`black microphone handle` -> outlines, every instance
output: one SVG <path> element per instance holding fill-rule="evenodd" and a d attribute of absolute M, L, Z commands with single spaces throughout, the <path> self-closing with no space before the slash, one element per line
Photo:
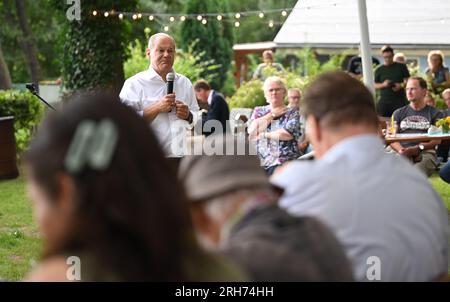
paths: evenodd
<path fill-rule="evenodd" d="M 171 94 L 173 93 L 174 83 L 173 81 L 167 81 L 167 85 L 166 83 L 167 89 L 167 94 Z M 172 112 L 172 110 L 168 111 L 171 112 Z"/>
<path fill-rule="evenodd" d="M 174 83 L 173 81 L 168 81 L 167 84 L 167 94 L 171 94 L 173 93 Z"/>

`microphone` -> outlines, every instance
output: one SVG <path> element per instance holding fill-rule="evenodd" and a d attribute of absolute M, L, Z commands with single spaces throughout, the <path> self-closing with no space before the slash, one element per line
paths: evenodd
<path fill-rule="evenodd" d="M 174 73 L 170 72 L 166 75 L 166 79 L 167 85 L 166 83 L 167 90 L 167 94 L 171 94 L 173 93 L 174 85 L 174 77 L 175 79 Z M 172 110 L 168 111 L 171 112 L 172 112 Z"/>
<path fill-rule="evenodd" d="M 167 94 L 172 94 L 174 89 L 174 80 L 175 76 L 174 73 L 170 72 L 171 73 L 168 73 L 166 77 L 167 87 Z"/>
<path fill-rule="evenodd" d="M 55 111 L 56 111 L 56 109 L 43 99 L 37 92 L 37 91 L 36 87 L 34 83 L 27 83 L 25 86 L 29 91 L 39 99 L 47 106 Z"/>

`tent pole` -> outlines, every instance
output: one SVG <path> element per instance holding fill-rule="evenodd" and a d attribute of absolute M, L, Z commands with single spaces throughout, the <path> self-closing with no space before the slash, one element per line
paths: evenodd
<path fill-rule="evenodd" d="M 359 15 L 360 31 L 361 39 L 360 46 L 362 54 L 363 75 L 364 83 L 369 90 L 375 95 L 374 78 L 371 51 L 369 33 L 366 2 L 365 0 L 357 0 L 358 4 Z"/>

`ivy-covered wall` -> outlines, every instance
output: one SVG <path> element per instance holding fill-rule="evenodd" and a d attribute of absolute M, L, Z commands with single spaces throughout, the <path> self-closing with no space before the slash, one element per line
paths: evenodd
<path fill-rule="evenodd" d="M 67 28 L 65 32 L 65 43 L 64 48 L 63 71 L 64 84 L 67 90 L 90 89 L 101 87 L 104 88 L 111 88 L 116 91 L 120 90 L 124 81 L 123 63 L 126 58 L 126 48 L 129 41 L 130 25 L 128 19 L 120 20 L 116 14 L 112 13 L 106 18 L 100 13 L 95 16 L 91 13 L 95 10 L 102 11 L 134 11 L 138 0 L 125 0 L 121 1 L 103 0 L 95 1 L 81 1 L 81 21 L 67 21 Z M 65 11 L 68 6 L 62 5 L 60 0 L 56 5 Z"/>

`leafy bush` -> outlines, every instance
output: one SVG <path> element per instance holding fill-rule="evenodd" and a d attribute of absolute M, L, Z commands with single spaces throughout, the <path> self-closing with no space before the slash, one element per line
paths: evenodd
<path fill-rule="evenodd" d="M 204 79 L 210 82 L 219 69 L 219 65 L 214 64 L 214 60 L 206 61 L 199 60 L 203 55 L 203 53 L 195 53 L 193 49 L 196 42 L 193 42 L 189 47 L 187 52 L 183 51 L 177 51 L 177 52 L 174 64 L 174 68 L 176 72 L 185 76 L 194 83 L 196 81 L 202 78 L 201 76 L 205 70 L 209 70 L 209 75 Z M 149 60 L 143 50 L 142 44 L 137 39 L 134 43 L 129 45 L 128 48 L 130 55 L 129 59 L 124 63 L 125 78 L 128 78 L 139 72 L 146 70 L 149 66 Z"/>
<path fill-rule="evenodd" d="M 350 50 L 343 51 L 342 53 L 330 56 L 327 62 L 320 64 L 319 60 L 316 57 L 316 53 L 309 48 L 305 48 L 294 53 L 299 59 L 297 70 L 295 70 L 298 74 L 310 77 L 313 77 L 325 72 L 329 71 L 340 70 L 342 69 L 342 65 L 347 55 L 349 54 Z"/>
<path fill-rule="evenodd" d="M 34 127 L 40 122 L 44 111 L 44 108 L 37 97 L 28 92 L 22 92 L 11 90 L 7 91 L 0 91 L 0 116 L 15 116 L 15 135 L 18 152 L 25 150 L 32 135 Z"/>
<path fill-rule="evenodd" d="M 325 72 L 341 69 L 342 64 L 348 52 L 347 50 L 340 54 L 331 56 L 328 61 L 321 65 L 312 50 L 308 48 L 305 48 L 296 52 L 296 55 L 299 59 L 299 65 L 296 70 L 280 72 L 273 68 L 266 68 L 262 71 L 264 76 L 278 76 L 282 78 L 287 88 L 298 88 L 302 90 L 318 75 Z M 257 106 L 261 106 L 267 104 L 265 100 L 261 81 L 253 79 L 240 86 L 232 97 L 228 98 L 229 106 L 232 108 L 253 108 Z M 308 74 L 305 76 L 300 76 L 300 74 Z"/>
<path fill-rule="evenodd" d="M 125 78 L 127 79 L 132 76 L 138 73 L 147 69 L 149 65 L 149 60 L 146 56 L 144 51 L 142 45 L 139 40 L 135 40 L 134 43 L 129 43 L 128 48 L 129 58 L 125 61 L 124 66 L 124 70 Z"/>
<path fill-rule="evenodd" d="M 244 83 L 244 84 L 239 87 L 234 95 L 228 99 L 229 106 L 232 108 L 254 108 L 257 106 L 262 106 L 267 104 L 264 96 L 263 87 L 263 82 L 258 79 L 254 79 Z M 297 88 L 302 89 L 306 86 L 310 79 L 306 77 L 303 78 L 294 73 L 290 72 L 286 72 L 282 73 L 277 71 L 274 69 L 265 69 L 263 74 L 270 76 L 275 75 L 281 77 L 286 85 L 287 89 L 293 88 Z"/>
<path fill-rule="evenodd" d="M 266 104 L 262 87 L 263 83 L 258 79 L 254 79 L 246 82 L 238 88 L 236 92 L 232 97 L 228 98 L 228 101 L 230 108 L 254 108 L 258 106 L 262 106 Z"/>

